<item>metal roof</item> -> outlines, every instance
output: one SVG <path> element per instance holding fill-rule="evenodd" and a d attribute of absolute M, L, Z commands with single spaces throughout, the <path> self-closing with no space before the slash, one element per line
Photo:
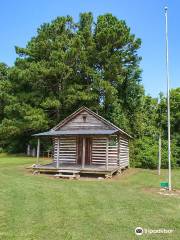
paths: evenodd
<path fill-rule="evenodd" d="M 80 129 L 76 130 L 63 130 L 57 131 L 53 130 L 46 132 L 39 133 L 37 134 L 32 135 L 35 136 L 40 136 L 38 137 L 45 136 L 66 136 L 70 135 L 68 136 L 77 135 L 110 135 L 116 132 L 119 132 L 116 130 L 107 130 L 101 129 L 103 130 L 99 129 L 95 130 L 96 129 Z"/>

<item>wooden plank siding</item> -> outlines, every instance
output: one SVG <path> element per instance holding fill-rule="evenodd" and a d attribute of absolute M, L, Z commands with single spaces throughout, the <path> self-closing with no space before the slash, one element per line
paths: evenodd
<path fill-rule="evenodd" d="M 92 164 L 101 164 L 105 165 L 106 163 L 106 149 L 107 137 L 100 137 L 98 138 L 93 138 L 92 141 Z M 118 143 L 115 143 L 115 145 L 110 145 L 110 141 L 108 141 L 108 165 L 117 165 L 118 163 Z"/>
<path fill-rule="evenodd" d="M 77 163 L 77 144 L 76 137 L 67 138 L 63 137 L 65 138 L 60 138 L 59 155 L 59 163 Z M 57 159 L 57 154 L 58 144 L 58 140 L 56 137 L 54 140 L 54 160 L 56 163 Z"/>
<path fill-rule="evenodd" d="M 129 152 L 128 139 L 124 138 L 120 136 L 119 145 L 119 152 L 120 150 L 119 161 L 120 167 L 123 168 L 129 166 Z"/>
<path fill-rule="evenodd" d="M 109 126 L 96 118 L 90 114 L 85 111 L 83 111 L 74 118 L 70 121 L 65 124 L 64 126 L 60 127 L 61 130 L 84 129 L 110 129 Z"/>
<path fill-rule="evenodd" d="M 108 166 L 114 166 L 119 164 L 120 168 L 124 168 L 128 166 L 129 164 L 129 154 L 128 139 L 125 138 L 121 136 L 112 135 L 114 136 L 107 137 L 103 136 L 91 137 L 85 138 L 86 140 L 85 142 L 90 139 L 91 144 L 90 146 L 92 147 L 86 146 L 86 148 L 89 148 L 89 152 L 85 151 L 87 153 L 91 155 L 90 158 L 90 165 L 105 165 L 107 164 L 107 160 L 106 156 L 108 155 L 108 162 Z M 59 164 L 69 163 L 72 164 L 82 164 L 82 161 L 77 158 L 81 157 L 79 153 L 79 148 L 82 148 L 82 144 L 80 144 L 79 137 L 61 137 L 60 139 L 59 154 Z M 57 160 L 58 139 L 54 137 L 54 162 L 58 161 Z M 108 140 L 108 154 L 107 153 L 107 138 Z"/>
<path fill-rule="evenodd" d="M 119 162 L 118 155 L 118 139 L 117 135 L 112 135 L 109 140 L 108 155 L 108 159 L 109 165 L 118 165 L 118 160 Z"/>
<path fill-rule="evenodd" d="M 93 136 L 92 141 L 92 148 L 91 163 L 93 164 L 97 164 L 106 165 L 106 146 L 107 138 L 105 137 L 98 137 L 94 138 Z"/>

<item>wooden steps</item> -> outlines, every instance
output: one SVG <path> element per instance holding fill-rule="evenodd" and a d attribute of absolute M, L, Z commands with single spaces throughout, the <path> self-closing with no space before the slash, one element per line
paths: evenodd
<path fill-rule="evenodd" d="M 67 170 L 58 170 L 58 174 L 55 174 L 54 177 L 58 178 L 62 178 L 75 179 L 79 179 L 80 177 L 79 172 L 81 171 Z"/>

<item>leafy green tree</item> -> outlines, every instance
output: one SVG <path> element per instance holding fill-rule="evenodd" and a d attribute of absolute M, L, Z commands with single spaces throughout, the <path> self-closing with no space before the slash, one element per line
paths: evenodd
<path fill-rule="evenodd" d="M 16 47 L 17 58 L 14 66 L 9 70 L 8 77 L 13 90 L 13 99 L 8 105 L 4 107 L 4 116 L 1 125 L 1 136 L 19 139 L 24 138 L 25 145 L 29 140 L 29 136 L 33 133 L 47 129 L 58 123 L 58 122 L 80 106 L 85 105 L 93 110 L 97 110 L 108 119 L 132 133 L 138 132 L 138 124 L 136 120 L 136 116 L 141 106 L 142 98 L 144 91 L 140 83 L 140 76 L 141 72 L 139 65 L 140 58 L 137 53 L 141 43 L 131 32 L 125 22 L 118 19 L 110 14 L 106 14 L 98 17 L 96 23 L 93 22 L 93 17 L 91 13 L 82 13 L 78 23 L 75 23 L 70 16 L 64 17 L 59 17 L 50 23 L 44 24 L 38 28 L 37 35 L 30 40 L 25 48 Z"/>
<path fill-rule="evenodd" d="M 16 47 L 17 58 L 13 67 L 8 67 L 4 64 L 0 63 L 0 145 L 8 152 L 24 152 L 28 143 L 34 144 L 31 135 L 37 132 L 47 130 L 52 127 L 82 105 L 89 107 L 131 134 L 134 138 L 131 142 L 131 160 L 133 166 L 149 168 L 156 168 L 158 155 L 158 137 L 161 130 L 163 147 L 162 154 L 162 166 L 167 167 L 167 128 L 166 97 L 161 94 L 160 101 L 150 96 L 146 96 L 141 81 L 141 70 L 139 66 L 141 58 L 138 53 L 142 41 L 132 33 L 126 22 L 118 19 L 110 13 L 98 16 L 95 23 L 92 13 L 82 13 L 77 23 L 69 16 L 57 18 L 50 23 L 45 23 L 38 28 L 36 36 L 31 38 L 25 48 Z M 172 157 L 173 166 L 180 165 L 179 159 L 180 151 L 180 88 L 171 90 L 171 123 Z"/>
<path fill-rule="evenodd" d="M 131 147 L 131 153 L 132 165 L 140 167 L 152 168 L 156 168 L 158 163 L 158 142 L 159 134 L 161 134 L 162 142 L 162 167 L 167 169 L 168 164 L 167 151 L 168 153 L 167 146 L 167 108 L 166 97 L 162 94 L 160 94 L 160 102 L 158 105 L 157 99 L 153 99 L 152 97 L 148 96 L 144 96 L 143 112 L 141 121 L 141 127 L 142 131 L 140 136 L 134 139 L 133 144 Z M 170 93 L 171 111 L 171 151 L 172 167 L 180 166 L 179 155 L 180 157 L 180 133 L 179 135 L 180 120 L 179 116 L 180 110 L 180 89 L 178 88 L 176 89 L 172 89 Z"/>
<path fill-rule="evenodd" d="M 6 64 L 2 63 L 0 63 L 0 120 L 1 122 L 4 117 L 4 109 L 10 98 L 11 86 L 10 82 L 8 80 L 8 68 Z"/>
<path fill-rule="evenodd" d="M 170 92 L 170 114 L 171 120 L 170 118 L 171 124 L 171 134 L 172 136 L 175 134 L 180 132 L 180 88 L 175 88 L 177 89 L 172 89 Z M 160 94 L 160 99 L 159 110 L 161 114 L 160 119 L 164 133 L 165 134 L 167 135 L 167 104 L 166 97 L 162 94 Z"/>
<path fill-rule="evenodd" d="M 175 88 L 177 89 L 171 89 L 170 94 L 170 112 L 171 132 L 171 143 L 172 147 L 171 152 L 172 158 L 175 159 L 176 164 L 180 166 L 180 88 Z M 159 121 L 161 124 L 162 137 L 165 139 L 167 139 L 167 104 L 166 97 L 162 94 L 160 94 L 159 112 Z"/>

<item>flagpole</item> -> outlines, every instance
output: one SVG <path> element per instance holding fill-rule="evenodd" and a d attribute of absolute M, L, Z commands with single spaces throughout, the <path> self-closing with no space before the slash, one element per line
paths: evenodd
<path fill-rule="evenodd" d="M 170 104 L 169 87 L 169 58 L 168 39 L 168 17 L 167 12 L 168 14 L 168 9 L 169 8 L 165 7 L 165 15 L 166 31 L 166 67 L 167 89 L 167 111 L 168 127 L 168 176 L 169 186 L 169 190 L 170 192 L 172 187 L 171 184 L 171 153 L 170 136 Z"/>

